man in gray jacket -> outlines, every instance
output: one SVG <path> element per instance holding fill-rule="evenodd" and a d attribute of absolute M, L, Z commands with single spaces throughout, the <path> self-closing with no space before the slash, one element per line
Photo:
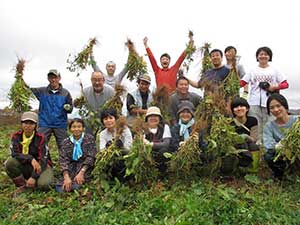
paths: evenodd
<path fill-rule="evenodd" d="M 100 114 L 101 108 L 106 102 L 107 101 L 113 97 L 115 92 L 113 88 L 110 86 L 103 83 L 105 83 L 105 79 L 102 73 L 100 72 L 93 72 L 91 77 L 91 81 L 92 85 L 83 89 L 83 94 L 86 100 L 86 102 L 90 111 L 95 114 L 94 118 L 98 118 L 100 121 Z M 86 124 L 86 132 L 95 135 L 94 131 L 92 127 L 93 127 L 92 121 L 89 120 L 85 120 Z M 73 104 L 77 107 L 76 103 Z"/>

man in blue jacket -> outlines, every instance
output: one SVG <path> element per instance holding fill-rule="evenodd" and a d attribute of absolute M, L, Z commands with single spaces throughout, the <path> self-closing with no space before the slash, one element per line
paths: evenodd
<path fill-rule="evenodd" d="M 47 87 L 31 88 L 33 93 L 39 101 L 39 126 L 38 131 L 45 135 L 46 142 L 47 144 L 53 132 L 59 149 L 61 148 L 62 141 L 68 136 L 67 130 L 68 120 L 67 114 L 72 112 L 73 108 L 72 103 L 72 98 L 68 90 L 62 87 L 60 82 L 61 78 L 60 73 L 55 69 L 51 69 L 48 73 L 48 78 L 49 84 Z"/>

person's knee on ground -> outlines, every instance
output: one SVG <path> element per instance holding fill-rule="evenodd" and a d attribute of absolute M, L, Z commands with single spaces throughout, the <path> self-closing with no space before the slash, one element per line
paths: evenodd
<path fill-rule="evenodd" d="M 230 156 L 226 156 L 222 158 L 222 162 L 221 164 L 220 171 L 222 175 L 232 175 L 235 170 L 236 169 L 238 164 L 238 160 L 237 156 L 232 155 Z"/>
<path fill-rule="evenodd" d="M 22 171 L 20 169 L 20 163 L 17 159 L 13 158 L 9 158 L 5 163 L 5 169 L 8 176 L 12 179 L 21 175 L 22 175 Z"/>
<path fill-rule="evenodd" d="M 37 181 L 37 187 L 42 190 L 48 190 L 51 186 L 53 184 L 54 178 L 53 169 L 49 167 L 50 168 L 48 168 L 44 171 L 43 171 Z"/>

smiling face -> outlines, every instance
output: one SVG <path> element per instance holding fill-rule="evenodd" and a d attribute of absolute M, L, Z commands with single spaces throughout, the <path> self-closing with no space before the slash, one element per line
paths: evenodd
<path fill-rule="evenodd" d="M 170 59 L 168 57 L 164 56 L 162 57 L 161 57 L 160 61 L 161 65 L 163 68 L 164 69 L 168 69 L 170 63 Z"/>
<path fill-rule="evenodd" d="M 288 112 L 284 106 L 278 101 L 274 99 L 270 102 L 270 103 L 269 107 L 270 111 L 275 118 L 276 116 L 276 119 L 282 119 L 284 117 L 288 116 Z"/>
<path fill-rule="evenodd" d="M 222 57 L 221 53 L 216 51 L 217 52 L 212 52 L 210 55 L 210 57 L 211 61 L 215 68 L 217 68 L 221 66 L 222 64 Z"/>
<path fill-rule="evenodd" d="M 264 66 L 268 65 L 268 63 L 270 59 L 270 57 L 267 52 L 262 50 L 262 52 L 261 50 L 257 56 L 257 61 L 258 61 L 260 66 Z"/>
<path fill-rule="evenodd" d="M 102 92 L 104 86 L 104 82 L 105 80 L 102 74 L 103 73 L 97 72 L 93 72 L 91 79 L 91 81 L 93 88 L 96 93 L 98 93 Z"/>
<path fill-rule="evenodd" d="M 108 62 L 106 66 L 107 74 L 111 76 L 113 76 L 115 72 L 116 68 L 116 64 L 112 62 Z"/>
<path fill-rule="evenodd" d="M 49 74 L 48 77 L 48 79 L 51 89 L 55 90 L 59 88 L 59 83 L 61 79 L 61 77 L 59 76 L 57 76 L 53 74 Z"/>
<path fill-rule="evenodd" d="M 114 116 L 110 116 L 110 115 L 104 118 L 103 119 L 103 123 L 105 127 L 105 128 L 109 129 L 109 130 L 114 128 L 116 124 L 116 118 Z"/>
<path fill-rule="evenodd" d="M 84 127 L 82 123 L 80 122 L 75 122 L 77 121 L 73 122 L 70 128 L 70 130 L 76 140 L 80 139 L 81 136 L 84 130 Z"/>
<path fill-rule="evenodd" d="M 248 110 L 249 109 L 245 106 L 239 105 L 237 107 L 233 108 L 233 113 L 235 116 L 236 117 L 242 119 L 242 118 L 246 118 Z"/>
<path fill-rule="evenodd" d="M 229 50 L 228 49 L 225 53 L 225 56 L 227 61 L 231 61 L 234 60 L 234 59 L 236 55 L 236 53 L 234 49 L 233 48 Z"/>
<path fill-rule="evenodd" d="M 177 84 L 177 89 L 178 93 L 182 94 L 180 95 L 184 95 L 188 94 L 189 86 L 189 85 L 188 81 L 184 79 L 180 79 Z"/>
<path fill-rule="evenodd" d="M 189 122 L 192 118 L 193 117 L 191 113 L 188 109 L 184 109 L 181 113 L 180 111 L 179 117 L 184 124 L 185 122 L 185 124 Z"/>
<path fill-rule="evenodd" d="M 156 115 L 149 115 L 147 118 L 147 123 L 150 129 L 151 128 L 157 128 L 160 121 L 160 116 Z"/>
<path fill-rule="evenodd" d="M 150 84 L 150 83 L 143 80 L 140 80 L 138 85 L 138 89 L 143 93 L 144 93 L 148 92 Z"/>
<path fill-rule="evenodd" d="M 34 122 L 30 120 L 26 120 L 21 122 L 21 127 L 26 136 L 26 137 L 30 137 L 32 135 L 36 128 L 37 124 Z"/>

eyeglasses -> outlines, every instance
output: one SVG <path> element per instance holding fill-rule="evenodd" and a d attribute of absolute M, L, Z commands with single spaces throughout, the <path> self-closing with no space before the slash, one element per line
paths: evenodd
<path fill-rule="evenodd" d="M 104 82 L 104 79 L 102 78 L 96 79 L 92 78 L 94 79 L 91 79 L 91 81 L 96 83 L 97 82 Z"/>

